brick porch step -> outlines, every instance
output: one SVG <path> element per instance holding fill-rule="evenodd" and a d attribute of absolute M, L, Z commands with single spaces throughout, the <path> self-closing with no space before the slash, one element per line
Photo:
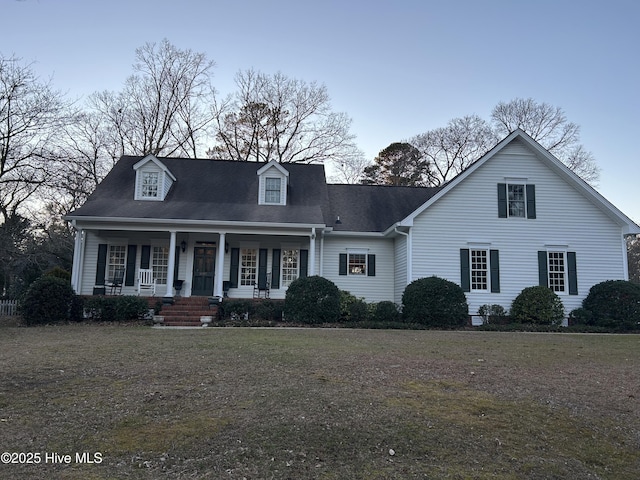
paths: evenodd
<path fill-rule="evenodd" d="M 209 306 L 208 297 L 189 297 L 177 299 L 173 305 L 164 305 L 160 313 L 164 318 L 164 325 L 169 326 L 201 326 L 200 316 L 211 316 L 215 319 L 218 313 L 218 306 Z"/>

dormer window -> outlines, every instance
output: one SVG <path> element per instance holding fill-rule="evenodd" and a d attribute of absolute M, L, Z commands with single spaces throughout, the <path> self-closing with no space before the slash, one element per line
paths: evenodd
<path fill-rule="evenodd" d="M 172 185 L 176 180 L 173 174 L 169 171 L 165 165 L 152 155 L 149 155 L 135 164 L 133 168 L 136 172 L 135 200 L 158 201 L 163 201 L 168 193 Z"/>
<path fill-rule="evenodd" d="M 256 171 L 259 178 L 258 205 L 287 205 L 287 185 L 289 173 L 282 165 L 275 161 L 271 161 Z"/>
<path fill-rule="evenodd" d="M 272 204 L 281 204 L 281 186 L 282 182 L 281 178 L 277 178 L 265 177 L 265 203 Z"/>
<path fill-rule="evenodd" d="M 158 196 L 159 172 L 142 172 L 142 183 L 141 196 L 147 198 L 157 198 Z"/>

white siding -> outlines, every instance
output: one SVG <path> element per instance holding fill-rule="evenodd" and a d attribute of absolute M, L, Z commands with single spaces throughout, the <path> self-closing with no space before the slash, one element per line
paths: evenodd
<path fill-rule="evenodd" d="M 407 237 L 403 236 L 400 236 L 395 239 L 394 248 L 394 302 L 399 305 L 402 303 L 402 295 L 407 284 Z"/>
<path fill-rule="evenodd" d="M 580 306 L 590 287 L 604 280 L 624 278 L 624 261 L 621 229 L 612 220 L 554 173 L 520 142 L 513 142 L 415 219 L 413 230 L 413 279 L 435 275 L 460 284 L 460 249 L 469 247 L 470 242 L 489 243 L 487 248 L 499 250 L 501 293 L 467 293 L 471 315 L 484 303 L 499 304 L 509 309 L 514 298 L 524 287 L 538 285 L 537 251 L 547 249 L 547 245 L 567 245 L 566 250 L 577 252 L 578 295 L 561 294 L 566 314 Z M 498 218 L 497 195 L 497 183 L 505 183 L 505 177 L 527 178 L 527 183 L 535 184 L 537 219 L 512 218 Z"/>
<path fill-rule="evenodd" d="M 336 284 L 339 289 L 347 291 L 359 298 L 364 298 L 366 302 L 394 301 L 394 244 L 392 239 L 382 239 L 342 237 L 327 235 L 324 242 L 324 253 L 323 276 Z M 360 275 L 339 275 L 339 254 L 347 253 L 347 249 L 360 249 L 376 256 L 376 276 Z"/>

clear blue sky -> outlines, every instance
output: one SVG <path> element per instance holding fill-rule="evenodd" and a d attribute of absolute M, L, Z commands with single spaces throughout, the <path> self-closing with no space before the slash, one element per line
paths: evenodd
<path fill-rule="evenodd" d="M 321 1 L 213 0 L 0 0 L 3 22 L 0 50 L 6 57 L 13 54 L 30 63 L 41 77 L 53 76 L 53 84 L 74 98 L 102 90 L 119 90 L 131 70 L 136 47 L 165 38 L 178 47 L 204 53 L 217 64 L 213 83 L 222 94 L 233 92 L 233 77 L 238 70 L 250 68 L 326 84 L 335 110 L 346 112 L 353 120 L 352 130 L 369 160 L 389 144 L 444 125 L 452 118 L 476 114 L 488 120 L 491 109 L 499 102 L 528 97 L 563 108 L 569 120 L 581 126 L 581 142 L 593 153 L 601 169 L 600 192 L 632 219 L 640 223 L 640 2 L 636 0 L 439 0 L 325 0 Z"/>

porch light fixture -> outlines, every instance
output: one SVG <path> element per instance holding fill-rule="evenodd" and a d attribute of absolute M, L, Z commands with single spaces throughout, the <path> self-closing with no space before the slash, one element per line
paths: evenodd
<path fill-rule="evenodd" d="M 335 219 L 335 224 L 342 224 L 342 222 L 339 215 L 338 217 L 337 215 L 336 221 Z"/>
<path fill-rule="evenodd" d="M 229 249 L 229 243 L 227 242 L 225 242 L 225 253 L 228 253 Z"/>
<path fill-rule="evenodd" d="M 183 240 L 180 244 L 182 252 L 185 252 L 186 250 L 186 245 L 187 247 L 186 241 Z"/>

